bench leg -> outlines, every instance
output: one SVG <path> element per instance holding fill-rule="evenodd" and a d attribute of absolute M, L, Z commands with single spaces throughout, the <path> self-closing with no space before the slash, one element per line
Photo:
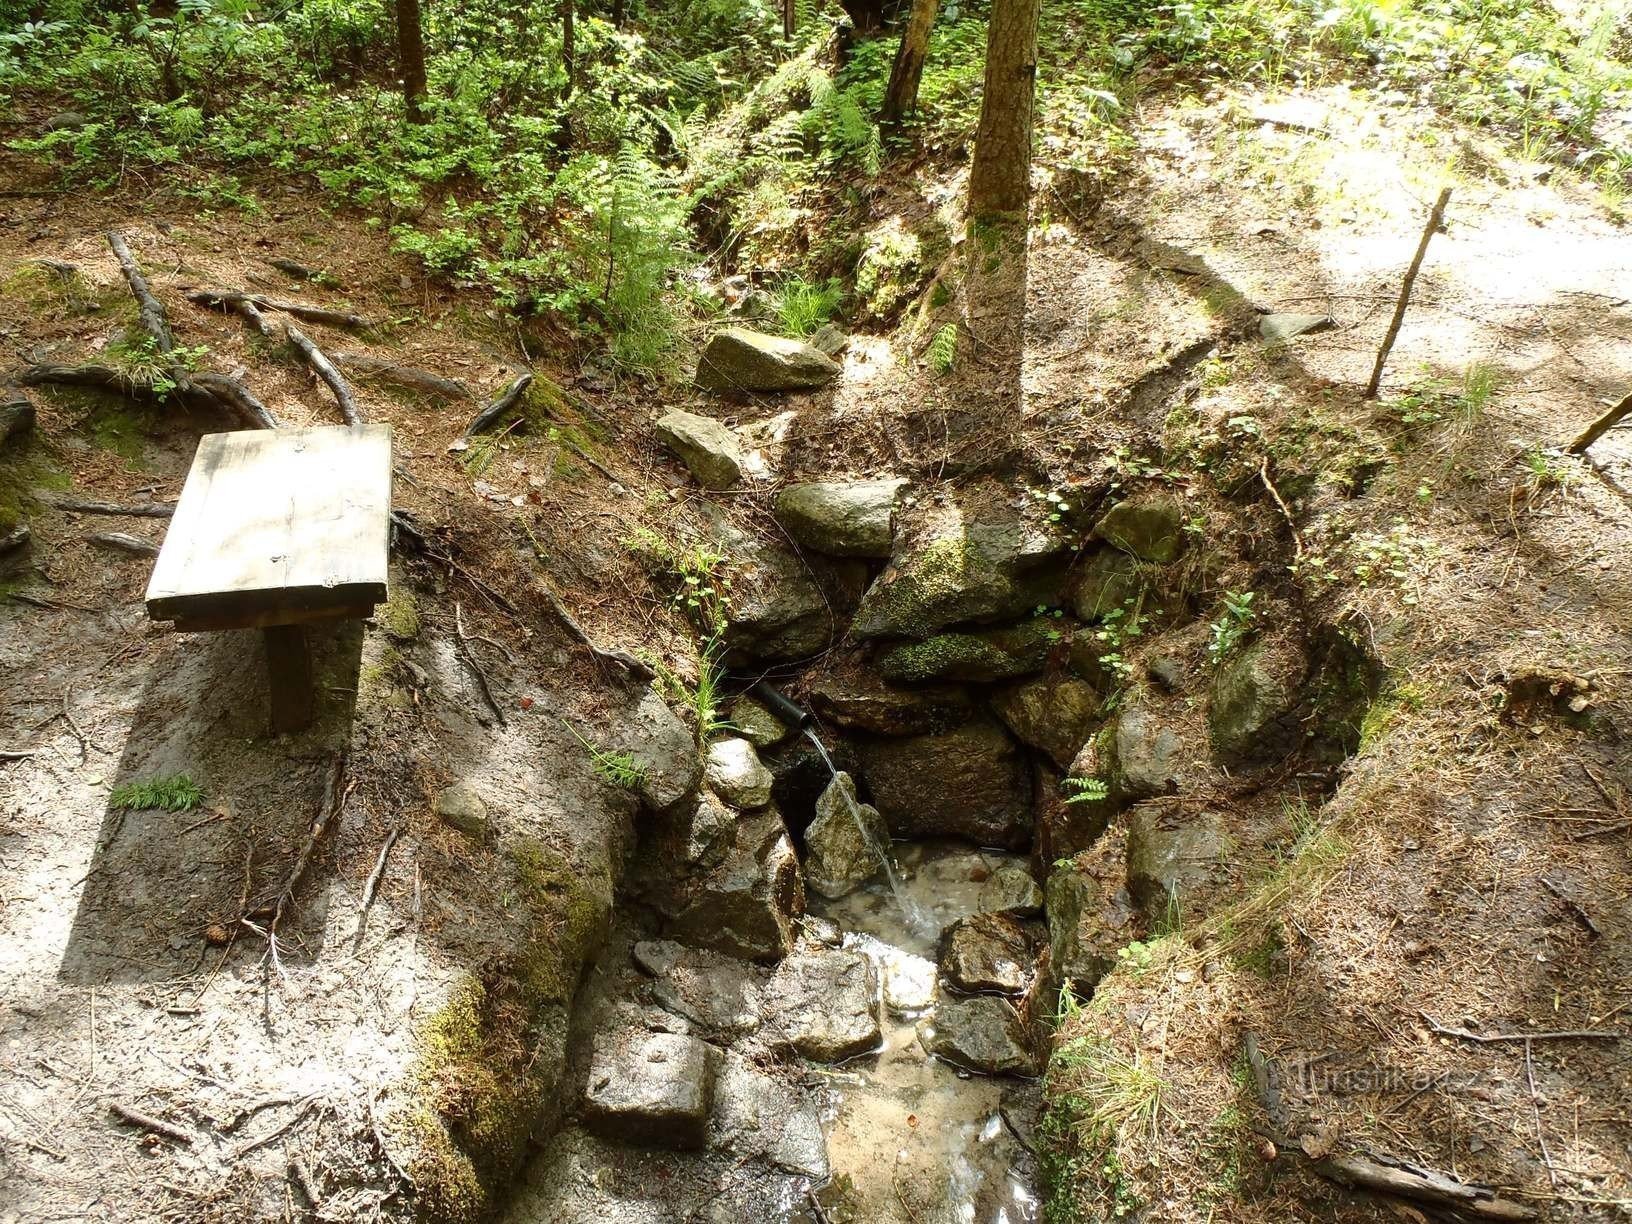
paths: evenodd
<path fill-rule="evenodd" d="M 300 731 L 311 723 L 315 705 L 310 652 L 305 627 L 300 625 L 266 626 L 263 631 L 268 669 L 272 727 L 275 732 Z"/>

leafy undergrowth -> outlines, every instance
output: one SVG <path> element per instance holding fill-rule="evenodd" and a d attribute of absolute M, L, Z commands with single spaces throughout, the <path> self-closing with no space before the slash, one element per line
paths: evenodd
<path fill-rule="evenodd" d="M 977 117 L 986 31 L 983 8 L 948 8 L 935 28 L 916 113 L 905 130 L 886 134 L 875 119 L 894 53 L 894 34 L 858 39 L 838 69 L 828 55 L 832 35 L 848 21 L 834 2 L 799 4 L 794 39 L 783 40 L 779 12 L 757 0 L 697 0 L 632 6 L 622 29 L 600 14 L 578 14 L 570 80 L 554 5 L 477 0 L 427 7 L 428 121 L 408 124 L 393 76 L 389 20 L 380 0 L 330 0 L 269 16 L 250 0 L 195 0 L 170 12 L 87 13 L 73 0 L 55 0 L 42 15 L 18 13 L 0 48 L 0 80 L 19 119 L 71 106 L 71 122 L 15 124 L 11 147 L 58 166 L 71 182 L 111 186 L 161 173 L 200 209 L 261 211 L 268 184 L 315 179 L 334 207 L 358 208 L 438 277 L 487 287 L 512 312 L 550 315 L 606 350 L 612 369 L 651 376 L 668 373 L 685 316 L 720 306 L 694 292 L 705 262 L 778 268 L 815 286 L 852 284 L 865 249 L 860 227 L 830 224 L 835 217 L 864 220 L 862 199 L 883 185 L 886 167 L 927 152 L 950 163 L 965 156 Z M 1374 91 L 1378 105 L 1428 99 L 1454 119 L 1498 131 L 1525 161 L 1548 161 L 1594 180 L 1618 209 L 1632 158 L 1614 118 L 1629 81 L 1616 55 L 1624 5 L 1590 2 L 1567 18 L 1552 6 L 1476 0 L 1208 0 L 1064 0 L 1044 6 L 1038 139 L 1044 170 L 1057 182 L 1116 171 L 1138 139 L 1137 115 L 1150 92 L 1239 79 L 1267 89 L 1349 80 Z M 809 331 L 812 299 L 783 293 L 783 320 L 794 335 Z"/>

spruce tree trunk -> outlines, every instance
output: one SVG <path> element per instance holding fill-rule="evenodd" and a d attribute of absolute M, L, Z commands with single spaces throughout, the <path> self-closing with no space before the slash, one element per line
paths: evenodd
<path fill-rule="evenodd" d="M 796 33 L 796 22 L 797 18 L 795 4 L 795 0 L 783 0 L 782 6 L 783 28 L 783 36 L 785 40 L 791 41 Z"/>
<path fill-rule="evenodd" d="M 561 0 L 561 22 L 562 26 L 561 47 L 561 56 L 566 79 L 563 91 L 563 99 L 569 99 L 574 91 L 575 83 L 575 30 L 576 8 L 575 0 Z"/>
<path fill-rule="evenodd" d="M 897 125 L 915 109 L 922 73 L 927 57 L 930 36 L 940 0 L 913 0 L 908 20 L 900 39 L 889 83 L 880 114 L 881 121 L 887 125 Z"/>
<path fill-rule="evenodd" d="M 1003 217 L 1024 221 L 1028 203 L 1040 0 L 993 0 L 988 35 L 983 97 L 969 186 L 969 215 L 974 221 Z"/>
<path fill-rule="evenodd" d="M 424 49 L 419 0 L 395 0 L 399 68 L 407 117 L 410 123 L 425 122 L 423 103 L 427 89 Z"/>

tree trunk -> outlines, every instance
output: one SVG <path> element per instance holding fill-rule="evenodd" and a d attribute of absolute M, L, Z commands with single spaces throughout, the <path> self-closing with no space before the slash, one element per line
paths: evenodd
<path fill-rule="evenodd" d="M 974 222 L 998 217 L 1024 221 L 1028 202 L 1037 53 L 1039 0 L 993 0 L 988 35 L 983 97 L 969 186 L 969 215 Z"/>
<path fill-rule="evenodd" d="M 915 109 L 923 69 L 926 61 L 930 36 L 940 0 L 913 0 L 908 20 L 902 32 L 880 116 L 885 125 L 897 125 Z"/>
<path fill-rule="evenodd" d="M 408 121 L 414 123 L 420 123 L 426 120 L 423 104 L 427 88 L 424 47 L 419 0 L 396 0 L 396 17 L 399 69 Z"/>
<path fill-rule="evenodd" d="M 575 0 L 561 0 L 561 56 L 566 78 L 562 96 L 563 100 L 570 99 L 575 86 L 575 29 L 576 7 Z"/>
<path fill-rule="evenodd" d="M 782 5 L 783 29 L 783 36 L 785 40 L 791 41 L 796 31 L 796 0 L 783 0 Z"/>
<path fill-rule="evenodd" d="M 615 29 L 622 30 L 626 19 L 626 13 L 625 0 L 613 0 L 611 11 L 611 19 Z"/>

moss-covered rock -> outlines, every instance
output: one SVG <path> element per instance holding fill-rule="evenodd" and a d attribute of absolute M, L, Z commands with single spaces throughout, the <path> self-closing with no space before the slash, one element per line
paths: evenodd
<path fill-rule="evenodd" d="M 1130 497 L 1116 504 L 1095 525 L 1094 534 L 1115 547 L 1146 561 L 1165 564 L 1176 560 L 1183 549 L 1184 506 L 1179 499 L 1168 494 L 1152 493 Z"/>
<path fill-rule="evenodd" d="M 1062 641 L 1061 631 L 1053 620 L 1041 618 L 1016 626 L 983 631 L 942 633 L 923 641 L 900 644 L 882 651 L 876 659 L 877 672 L 887 680 L 906 683 L 944 681 L 987 682 L 1014 678 L 1042 671 L 1054 646 Z"/>
<path fill-rule="evenodd" d="M 1077 617 L 1085 623 L 1096 623 L 1115 610 L 1127 608 L 1137 603 L 1146 585 L 1136 558 L 1118 549 L 1105 549 L 1092 555 L 1078 574 L 1071 593 L 1071 606 Z"/>
<path fill-rule="evenodd" d="M 560 1091 L 570 1007 L 584 965 L 604 941 L 611 905 L 611 880 L 570 862 L 549 846 L 530 838 L 513 846 L 507 856 L 508 880 L 524 914 L 515 955 L 496 957 L 463 975 L 417 1033 L 418 1058 L 413 1071 L 425 1103 L 396 1120 L 393 1139 L 406 1150 L 405 1164 L 416 1185 L 421 1219 L 464 1224 L 490 1215 L 501 1189 L 514 1177 L 532 1130 L 562 1108 Z"/>
<path fill-rule="evenodd" d="M 1301 737 L 1295 710 L 1305 664 L 1300 652 L 1288 644 L 1264 641 L 1254 644 L 1220 666 L 1213 679 L 1209 712 L 1209 726 L 1214 747 L 1225 760 L 1248 762 L 1279 759 L 1295 748 Z"/>
<path fill-rule="evenodd" d="M 868 589 L 852 623 L 852 634 L 858 638 L 894 636 L 923 639 L 948 626 L 963 623 L 990 623 L 1014 618 L 1039 606 L 1057 604 L 1070 543 L 1054 526 L 1039 520 L 1029 508 L 996 489 L 967 492 L 957 501 L 908 508 L 901 513 L 891 562 Z"/>

